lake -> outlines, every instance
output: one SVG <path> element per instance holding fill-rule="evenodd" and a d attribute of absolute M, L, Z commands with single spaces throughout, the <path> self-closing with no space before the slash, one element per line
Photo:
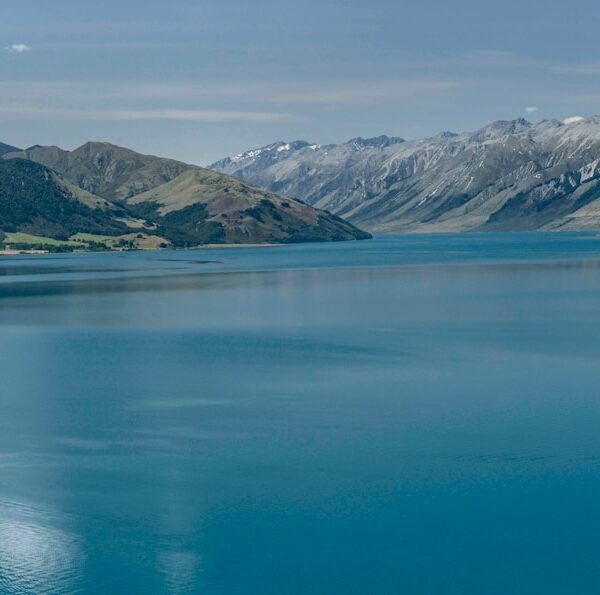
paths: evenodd
<path fill-rule="evenodd" d="M 0 594 L 123 593 L 291 594 L 356 593 L 491 595 L 600 594 L 600 240 L 592 234 L 469 234 L 378 237 L 372 241 L 257 248 L 4 257 L 0 263 Z"/>

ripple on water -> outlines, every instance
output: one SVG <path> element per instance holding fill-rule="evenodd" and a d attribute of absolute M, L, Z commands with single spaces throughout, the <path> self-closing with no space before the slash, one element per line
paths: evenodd
<path fill-rule="evenodd" d="M 81 547 L 74 535 L 47 522 L 43 514 L 29 507 L 3 502 L 0 506 L 0 593 L 9 593 L 13 595 L 34 595 L 72 593 L 77 590 L 83 558 Z"/>
<path fill-rule="evenodd" d="M 199 575 L 201 572 L 201 559 L 199 555 L 192 551 L 184 551 L 165 551 L 159 552 L 157 561 L 159 569 L 165 577 L 166 584 L 169 593 L 174 594 L 196 592 L 198 585 Z"/>

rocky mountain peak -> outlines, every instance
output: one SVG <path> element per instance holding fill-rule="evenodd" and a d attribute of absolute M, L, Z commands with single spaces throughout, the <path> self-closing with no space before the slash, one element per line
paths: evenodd
<path fill-rule="evenodd" d="M 519 134 L 527 131 L 532 128 L 532 124 L 523 118 L 519 118 L 514 120 L 498 120 L 482 128 L 474 134 L 474 139 L 478 141 L 487 140 L 509 135 Z"/>
<path fill-rule="evenodd" d="M 589 117 L 566 124 L 559 120 L 546 120 L 534 125 L 522 118 L 496 121 L 472 133 L 442 133 L 427 139 L 407 141 L 383 135 L 370 140 L 358 137 L 339 145 L 311 145 L 312 150 L 270 152 L 269 159 L 247 157 L 242 164 L 222 161 L 212 167 L 252 183 L 327 209 L 373 231 L 447 231 L 483 229 L 549 229 L 565 225 L 572 229 L 600 229 L 600 117 Z M 598 208 L 581 217 L 573 214 L 597 200 Z"/>
<path fill-rule="evenodd" d="M 369 147 L 370 148 L 384 148 L 393 145 L 405 142 L 405 139 L 398 137 L 390 137 L 386 135 L 380 135 L 380 136 L 368 138 L 357 137 L 349 140 L 346 144 L 352 145 L 363 148 Z"/>

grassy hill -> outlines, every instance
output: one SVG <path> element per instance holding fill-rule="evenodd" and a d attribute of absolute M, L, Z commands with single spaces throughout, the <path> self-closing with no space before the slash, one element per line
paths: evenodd
<path fill-rule="evenodd" d="M 119 235 L 127 231 L 127 225 L 115 219 L 114 213 L 98 207 L 94 208 L 83 202 L 62 183 L 55 173 L 39 164 L 24 160 L 0 161 L 0 229 L 6 232 L 22 232 L 36 236 L 45 236 L 60 240 L 66 240 L 74 233 L 85 232 L 109 235 Z"/>
<path fill-rule="evenodd" d="M 328 213 L 318 210 L 298 201 L 285 199 L 273 193 L 259 190 L 245 184 L 234 178 L 203 169 L 193 169 L 185 172 L 173 180 L 154 189 L 128 199 L 127 204 L 135 215 L 154 221 L 158 227 L 158 233 L 179 246 L 203 243 L 278 243 L 360 239 L 371 237 L 345 221 Z"/>
<path fill-rule="evenodd" d="M 178 161 L 154 156 L 141 154 L 129 149 L 102 142 L 89 142 L 70 152 L 54 146 L 49 147 L 35 146 L 20 152 L 6 153 L 5 157 L 27 159 L 42 164 L 59 173 L 63 177 L 84 190 L 109 200 L 122 200 L 156 187 L 175 178 L 183 172 L 194 167 Z"/>
<path fill-rule="evenodd" d="M 55 147 L 32 147 L 24 151 L 6 152 L 0 160 L 0 230 L 11 233 L 22 232 L 37 239 L 45 237 L 65 242 L 78 233 L 79 246 L 133 247 L 192 246 L 209 243 L 278 243 L 364 239 L 370 236 L 340 218 L 293 199 L 286 199 L 274 193 L 257 189 L 227 175 L 168 159 L 145 155 L 106 143 L 87 143 L 72 152 Z M 94 239 L 82 240 L 81 234 L 100 237 L 100 244 Z M 58 245 L 48 242 L 54 249 Z"/>

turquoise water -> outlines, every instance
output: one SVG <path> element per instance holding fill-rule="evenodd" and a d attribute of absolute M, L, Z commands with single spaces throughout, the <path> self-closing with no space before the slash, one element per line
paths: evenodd
<path fill-rule="evenodd" d="M 208 593 L 313 594 L 317 593 L 488 594 L 598 594 L 600 584 L 600 240 L 589 234 L 475 234 L 378 238 L 367 242 L 263 248 L 146 253 L 28 256 L 0 259 L 0 593 Z"/>

